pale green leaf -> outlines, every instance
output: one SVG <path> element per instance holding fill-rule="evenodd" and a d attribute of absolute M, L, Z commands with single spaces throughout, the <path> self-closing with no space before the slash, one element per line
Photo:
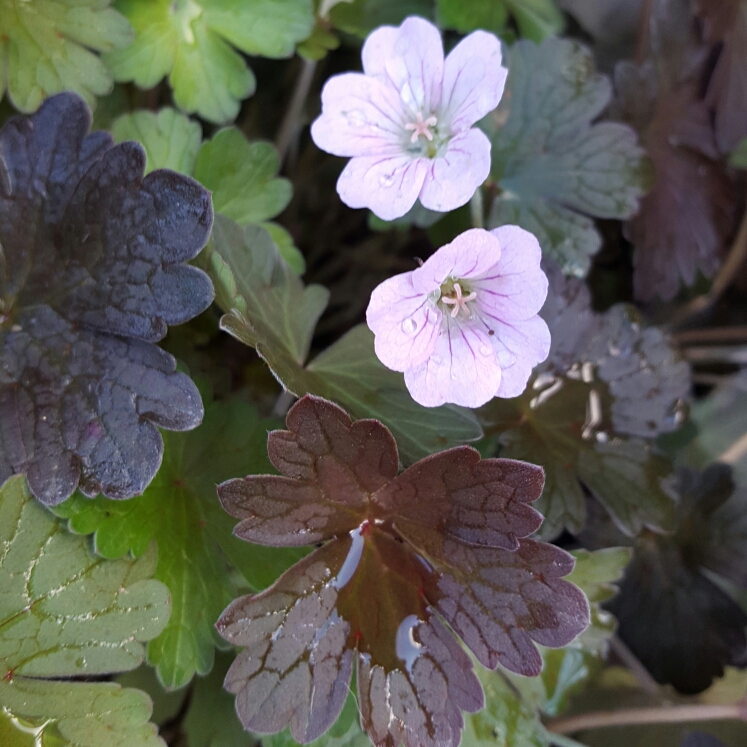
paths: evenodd
<path fill-rule="evenodd" d="M 207 674 L 213 666 L 215 645 L 220 642 L 214 631 L 215 620 L 238 592 L 226 561 L 237 567 L 251 587 L 263 588 L 306 552 L 263 548 L 240 541 L 231 534 L 235 522 L 222 510 L 214 486 L 223 480 L 252 473 L 273 471 L 266 453 L 267 430 L 281 423 L 260 420 L 253 406 L 241 400 L 208 404 L 202 426 L 187 433 L 164 433 L 164 460 L 158 474 L 142 495 L 124 502 L 99 497 L 93 500 L 77 495 L 55 509 L 60 515 L 70 519 L 71 528 L 78 533 L 94 533 L 95 550 L 105 557 L 117 558 L 131 551 L 137 557 L 155 537 L 160 551 L 156 575 L 172 592 L 172 615 L 163 633 L 148 644 L 148 659 L 167 688 L 178 688 L 189 682 L 196 673 Z"/>
<path fill-rule="evenodd" d="M 123 115 L 113 122 L 111 130 L 116 142 L 135 140 L 142 144 L 146 152 L 146 174 L 155 169 L 166 168 L 188 175 L 193 175 L 195 163 L 202 139 L 202 133 L 199 124 L 170 108 L 165 108 L 156 113 L 145 111 L 139 111 Z"/>
<path fill-rule="evenodd" d="M 63 682 L 59 678 L 102 675 L 132 669 L 142 663 L 145 642 L 162 632 L 169 615 L 168 589 L 160 582 L 151 579 L 157 562 L 154 544 L 138 559 L 128 558 L 112 561 L 93 556 L 85 539 L 68 533 L 52 514 L 32 500 L 23 476 L 9 478 L 0 491 L 0 709 L 23 725 L 39 727 L 38 737 L 56 739 L 55 744 L 76 747 L 163 747 L 154 725 L 147 723 L 151 713 L 151 700 L 138 690 L 126 690 L 113 683 Z"/>
<path fill-rule="evenodd" d="M 489 219 L 490 228 L 513 222 L 537 235 L 544 251 L 558 261 L 566 273 L 582 276 L 588 272 L 591 259 L 601 245 L 601 239 L 594 226 L 593 218 L 628 218 L 637 211 L 639 200 L 649 185 L 651 175 L 649 163 L 631 128 L 616 122 L 593 123 L 610 102 L 611 81 L 595 72 L 591 54 L 575 41 L 550 38 L 538 46 L 528 41 L 517 42 L 510 50 L 507 63 L 510 72 L 501 106 L 481 123 L 492 140 L 492 174 L 500 189 L 492 204 Z"/>
<path fill-rule="evenodd" d="M 509 15 L 513 17 L 519 29 L 521 36 L 536 42 L 540 42 L 550 35 L 562 32 L 564 25 L 564 16 L 557 8 L 553 0 L 495 0 L 488 2 L 481 0 L 437 0 L 436 8 L 439 25 L 445 28 L 455 29 L 463 33 L 481 29 L 497 33 L 503 32 Z"/>
<path fill-rule="evenodd" d="M 140 87 L 151 88 L 168 75 L 177 105 L 189 113 L 195 112 L 208 121 L 220 123 L 235 119 L 241 100 L 253 93 L 256 84 L 254 76 L 238 52 L 275 58 L 290 57 L 296 44 L 310 35 L 313 24 L 312 0 L 164 0 L 117 0 L 116 6 L 131 22 L 137 33 L 135 40 L 128 48 L 106 55 L 106 61 L 118 81 L 133 81 Z"/>
<path fill-rule="evenodd" d="M 398 25 L 409 16 L 419 16 L 431 20 L 434 15 L 434 0 L 353 0 L 349 2 L 342 2 L 335 5 L 331 10 L 329 16 L 334 26 L 343 31 L 365 37 L 376 28 L 382 25 Z"/>
<path fill-rule="evenodd" d="M 213 193 L 213 202 L 215 210 L 244 226 L 250 223 L 260 223 L 274 217 L 284 210 L 291 198 L 293 185 L 285 178 L 276 178 L 279 168 L 279 160 L 277 152 L 271 143 L 261 141 L 249 142 L 238 129 L 230 128 L 219 132 L 211 140 L 204 143 L 198 155 L 193 176 Z"/>
<path fill-rule="evenodd" d="M 96 97 L 111 93 L 113 82 L 110 73 L 95 52 L 108 52 L 126 47 L 133 40 L 133 30 L 126 19 L 110 7 L 112 0 L 32 0 L 0 0 L 0 99 L 6 90 L 14 106 L 19 110 L 27 113 L 35 111 L 46 97 L 65 90 L 75 90 L 93 107 Z"/>

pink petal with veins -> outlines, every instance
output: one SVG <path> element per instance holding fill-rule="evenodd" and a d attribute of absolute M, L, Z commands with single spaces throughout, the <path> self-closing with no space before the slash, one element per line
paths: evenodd
<path fill-rule="evenodd" d="M 421 203 L 429 209 L 443 212 L 452 210 L 467 203 L 481 184 L 486 180 L 490 172 L 491 161 L 490 157 L 491 145 L 486 135 L 478 129 L 471 129 L 450 139 L 443 155 L 429 160 L 429 167 L 420 196 Z"/>
<path fill-rule="evenodd" d="M 436 289 L 449 277 L 467 279 L 487 273 L 497 264 L 501 256 L 500 242 L 487 230 L 475 228 L 463 232 L 450 243 L 442 247 L 419 268 L 413 271 L 413 285 L 419 292 L 428 293 Z"/>
<path fill-rule="evenodd" d="M 317 146 L 330 153 L 340 156 L 382 155 L 391 156 L 402 154 L 401 138 L 405 122 L 399 97 L 379 80 L 356 72 L 331 77 L 325 85 L 322 92 L 323 113 L 313 122 L 311 130 L 312 137 Z"/>
<path fill-rule="evenodd" d="M 457 133 L 467 129 L 497 107 L 503 93 L 508 72 L 501 64 L 502 57 L 500 43 L 495 35 L 483 31 L 475 31 L 460 42 L 447 56 L 444 67 L 443 88 L 441 111 L 441 116 L 451 124 L 452 132 Z"/>
<path fill-rule="evenodd" d="M 441 102 L 441 92 L 444 69 L 443 43 L 438 29 L 428 21 L 417 17 L 409 17 L 398 27 L 384 26 L 377 29 L 368 36 L 362 50 L 362 61 L 365 74 L 386 82 L 399 97 L 406 110 L 411 113 L 413 122 L 418 111 L 430 113 L 437 110 Z"/>
<path fill-rule="evenodd" d="M 414 204 L 424 181 L 428 165 L 424 159 L 413 160 L 406 156 L 381 157 L 377 156 L 360 156 L 351 159 L 341 174 L 337 184 L 337 190 L 344 203 L 351 207 L 369 207 L 376 215 L 385 220 L 393 220 L 406 214 Z"/>
<path fill-rule="evenodd" d="M 550 333 L 546 323 L 537 315 L 526 320 L 511 322 L 500 320 L 485 314 L 481 309 L 475 313 L 495 332 L 489 338 L 496 353 L 496 357 L 503 372 L 499 388 L 494 392 L 495 396 L 507 398 L 519 396 L 524 392 L 529 377 L 534 367 L 548 357 L 550 346 Z"/>
<path fill-rule="evenodd" d="M 527 319 L 539 313 L 547 296 L 548 286 L 547 277 L 540 267 L 541 256 L 541 248 L 535 236 L 527 231 L 517 226 L 504 226 L 489 232 L 499 241 L 501 248 L 500 260 L 487 272 L 472 280 L 470 287 L 478 293 L 479 307 L 489 310 L 493 316 L 506 320 L 516 320 Z"/>
<path fill-rule="evenodd" d="M 432 354 L 426 362 L 405 371 L 405 383 L 414 400 L 424 406 L 435 407 L 448 402 L 467 407 L 476 408 L 488 401 L 494 396 L 501 383 L 501 368 L 496 364 L 494 352 L 488 335 L 481 328 L 446 317 L 447 323 L 442 326 L 442 332 L 438 337 Z"/>
<path fill-rule="evenodd" d="M 442 312 L 424 295 L 417 292 L 412 285 L 412 271 L 389 278 L 373 290 L 366 314 L 367 325 L 375 334 L 375 352 L 380 361 L 392 370 L 401 371 L 424 362 L 432 354 L 441 324 Z"/>

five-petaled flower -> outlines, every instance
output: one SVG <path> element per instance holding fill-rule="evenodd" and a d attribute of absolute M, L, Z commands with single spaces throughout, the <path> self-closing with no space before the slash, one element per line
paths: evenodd
<path fill-rule="evenodd" d="M 533 367 L 547 358 L 550 346 L 550 335 L 547 325 L 538 315 L 547 295 L 548 281 L 540 266 L 541 250 L 537 240 L 532 234 L 516 226 L 504 226 L 491 231 L 471 228 L 440 249 L 418 269 L 389 278 L 374 290 L 367 311 L 367 323 L 375 335 L 376 356 L 390 369 L 404 372 L 406 385 L 414 399 L 425 406 L 436 406 L 447 402 L 476 408 L 494 397 L 515 397 L 523 392 Z"/>
<path fill-rule="evenodd" d="M 362 51 L 363 73 L 347 73 L 329 78 L 322 92 L 323 114 L 312 124 L 312 138 L 320 148 L 335 155 L 352 157 L 339 178 L 337 189 L 343 201 L 351 207 L 368 207 L 381 219 L 392 220 L 407 213 L 418 198 L 426 208 L 446 212 L 465 204 L 488 176 L 490 167 L 490 143 L 485 134 L 471 126 L 498 106 L 508 72 L 501 64 L 500 42 L 494 35 L 478 30 L 461 41 L 445 59 L 439 30 L 425 19 L 409 17 L 398 27 L 382 26 L 367 38 Z"/>

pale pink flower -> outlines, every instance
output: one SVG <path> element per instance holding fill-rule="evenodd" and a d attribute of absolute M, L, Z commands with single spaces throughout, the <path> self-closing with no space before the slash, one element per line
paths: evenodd
<path fill-rule="evenodd" d="M 437 406 L 447 402 L 477 408 L 495 396 L 510 398 L 522 394 L 533 367 L 547 358 L 550 346 L 550 335 L 547 325 L 538 315 L 547 295 L 548 281 L 540 267 L 541 251 L 538 241 L 532 234 L 516 226 L 504 226 L 491 231 L 470 229 L 436 252 L 418 269 L 389 278 L 373 291 L 367 311 L 367 323 L 375 335 L 375 350 L 378 357 L 389 369 L 404 372 L 406 385 L 414 400 L 425 406 Z"/>
<path fill-rule="evenodd" d="M 418 198 L 425 207 L 437 211 L 448 211 L 467 203 L 490 171 L 490 140 L 472 125 L 498 106 L 508 72 L 501 64 L 501 44 L 494 35 L 478 30 L 462 40 L 445 59 L 439 29 L 424 19 L 409 16 L 399 27 L 383 26 L 371 33 L 362 48 L 363 73 L 347 73 L 329 78 L 322 91 L 323 112 L 312 125 L 311 134 L 318 147 L 335 155 L 352 157 L 339 178 L 337 189 L 343 201 L 351 207 L 368 207 L 383 220 L 392 220 L 407 213 Z"/>

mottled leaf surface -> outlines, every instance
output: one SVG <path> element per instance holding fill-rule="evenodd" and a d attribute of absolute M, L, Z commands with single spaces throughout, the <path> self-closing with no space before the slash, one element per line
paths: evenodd
<path fill-rule="evenodd" d="M 112 125 L 112 133 L 116 141 L 137 140 L 147 151 L 146 173 L 156 168 L 169 168 L 195 178 L 211 191 L 214 210 L 230 217 L 243 226 L 252 223 L 258 223 L 268 230 L 284 258 L 299 275 L 305 270 L 304 260 L 287 231 L 269 220 L 284 210 L 291 198 L 292 186 L 287 179 L 277 178 L 279 159 L 273 145 L 264 141 L 249 142 L 239 130 L 232 128 L 221 129 L 212 139 L 202 142 L 202 132 L 198 123 L 171 108 L 164 108 L 158 112 L 138 111 L 120 116 Z"/>
<path fill-rule="evenodd" d="M 34 112 L 46 97 L 65 90 L 72 90 L 83 96 L 90 105 L 94 105 L 95 97 L 109 94 L 113 86 L 112 76 L 95 52 L 107 52 L 128 46 L 134 36 L 132 28 L 126 19 L 111 7 L 111 0 L 79 0 L 73 3 L 66 0 L 44 0 L 32 3 L 15 0 L 0 0 L 0 100 L 5 92 L 16 109 L 26 113 Z"/>
<path fill-rule="evenodd" d="M 573 570 L 573 557 L 556 547 L 524 538 L 538 527 L 542 517 L 528 505 L 541 493 L 543 477 L 539 467 L 509 460 L 481 460 L 477 451 L 463 446 L 425 458 L 397 476 L 399 458 L 392 434 L 377 420 L 352 421 L 342 409 L 322 399 L 305 396 L 288 411 L 287 430 L 270 433 L 267 452 L 281 476 L 249 476 L 219 485 L 219 498 L 228 512 L 241 520 L 234 531 L 243 539 L 279 546 L 294 546 L 328 540 L 260 594 L 237 599 L 221 616 L 217 628 L 230 643 L 245 647 L 227 674 L 226 689 L 237 694 L 236 709 L 246 728 L 262 733 L 278 732 L 288 724 L 294 739 L 306 743 L 322 735 L 338 717 L 346 698 L 355 661 L 361 722 L 374 744 L 419 747 L 458 745 L 463 725 L 461 711 L 477 712 L 483 705 L 483 694 L 469 658 L 442 621 L 446 621 L 482 663 L 493 668 L 499 663 L 526 676 L 539 674 L 542 662 L 535 643 L 563 647 L 587 626 L 589 611 L 584 593 L 561 578 Z"/>
<path fill-rule="evenodd" d="M 106 558 L 119 558 L 129 553 L 140 556 L 154 539 L 158 542 L 159 560 L 155 574 L 172 592 L 172 614 L 164 631 L 148 643 L 148 662 L 156 667 L 160 681 L 168 688 L 184 687 L 196 673 L 205 675 L 212 669 L 216 646 L 214 624 L 222 610 L 237 594 L 237 582 L 232 578 L 227 562 L 237 567 L 251 587 L 259 590 L 276 579 L 278 575 L 304 554 L 300 551 L 269 550 L 241 542 L 231 535 L 231 520 L 220 507 L 214 485 L 237 473 L 267 472 L 269 466 L 265 447 L 267 430 L 277 422 L 260 420 L 253 405 L 237 400 L 208 404 L 203 425 L 187 434 L 165 434 L 164 462 L 158 474 L 142 495 L 122 503 L 101 497 L 92 500 L 77 495 L 56 509 L 57 514 L 69 519 L 71 529 L 79 533 L 93 533 L 96 551 Z"/>
<path fill-rule="evenodd" d="M 486 704 L 484 709 L 466 717 L 463 744 L 467 747 L 494 747 L 498 745 L 514 745 L 518 747 L 548 747 L 551 743 L 550 736 L 540 720 L 540 713 L 553 717 L 558 715 L 567 707 L 569 696 L 587 683 L 590 677 L 599 671 L 607 654 L 607 643 L 615 628 L 615 621 L 611 614 L 601 608 L 601 603 L 614 595 L 618 589 L 615 585 L 631 555 L 629 548 L 607 548 L 594 552 L 579 550 L 573 552 L 576 562 L 574 569 L 566 578 L 583 590 L 590 602 L 592 624 L 568 645 L 560 649 L 539 648 L 544 662 L 542 672 L 538 678 L 525 678 L 500 669 L 496 673 L 480 668 L 477 672 L 485 693 Z"/>
<path fill-rule="evenodd" d="M 233 120 L 237 115 L 241 101 L 255 91 L 256 83 L 254 75 L 239 52 L 276 58 L 292 56 L 296 44 L 312 33 L 313 17 L 311 0 L 199 0 L 117 0 L 116 7 L 131 23 L 137 33 L 132 45 L 104 56 L 116 81 L 133 81 L 142 88 L 152 88 L 168 75 L 177 106 L 186 112 L 196 113 L 210 122 L 221 123 Z"/>
<path fill-rule="evenodd" d="M 185 322 L 207 308 L 214 295 L 209 278 L 199 269 L 183 264 L 198 252 L 209 236 L 213 216 L 209 194 L 193 180 L 163 169 L 143 177 L 144 152 L 135 142 L 114 146 L 108 133 L 88 133 L 91 114 L 83 101 L 73 94 L 60 94 L 48 100 L 32 118 L 11 118 L 0 132 L 0 249 L 3 261 L 0 273 L 0 478 L 26 472 L 32 492 L 45 504 L 58 504 L 78 487 L 89 496 L 101 492 L 115 498 L 127 498 L 142 491 L 159 469 L 163 442 L 157 427 L 186 431 L 201 422 L 202 406 L 197 389 L 187 376 L 176 372 L 175 360 L 152 344 L 166 335 L 167 325 Z"/>
<path fill-rule="evenodd" d="M 595 72 L 591 54 L 575 41 L 550 38 L 538 46 L 528 41 L 517 42 L 510 50 L 507 62 L 509 74 L 502 102 L 482 123 L 492 142 L 492 176 L 499 187 L 489 214 L 489 227 L 516 223 L 536 235 L 545 253 L 557 261 L 566 273 L 583 276 L 588 272 L 591 258 L 602 245 L 592 218 L 628 218 L 637 211 L 639 200 L 649 184 L 649 165 L 632 129 L 619 123 L 594 121 L 608 105 L 611 97 L 611 85 L 608 78 Z"/>
<path fill-rule="evenodd" d="M 633 307 L 618 304 L 602 314 L 592 311 L 588 289 L 582 280 L 564 277 L 554 264 L 546 263 L 545 268 L 550 280 L 550 290 L 541 314 L 551 329 L 552 345 L 548 359 L 536 369 L 523 396 L 510 400 L 495 399 L 479 411 L 486 432 L 499 434 L 504 456 L 537 462 L 546 470 L 546 485 L 537 507 L 544 515 L 543 536 L 554 536 L 564 528 L 576 533 L 583 527 L 585 518 L 584 488 L 604 505 L 627 534 L 636 535 L 643 525 L 661 529 L 672 525 L 674 505 L 663 481 L 671 470 L 666 460 L 653 451 L 648 439 L 677 428 L 683 418 L 682 401 L 690 389 L 689 367 L 671 347 L 666 336 L 656 327 L 641 327 L 641 319 Z"/>
<path fill-rule="evenodd" d="M 106 560 L 92 555 L 85 539 L 68 534 L 55 518 L 31 499 L 24 476 L 12 476 L 0 490 L 0 709 L 13 718 L 42 726 L 45 740 L 55 738 L 72 747 L 100 747 L 105 744 L 115 747 L 164 747 L 153 724 L 147 723 L 151 713 L 150 699 L 141 691 L 124 689 L 113 683 L 64 682 L 60 678 L 102 675 L 132 669 L 142 663 L 145 642 L 161 633 L 169 616 L 169 597 L 167 587 L 152 578 L 157 559 L 154 545 L 139 559 Z"/>
<path fill-rule="evenodd" d="M 605 606 L 619 619 L 619 635 L 659 683 L 672 683 L 681 692 L 694 693 L 707 689 L 714 677 L 723 676 L 725 664 L 743 660 L 747 650 L 747 614 L 702 571 L 708 569 L 740 585 L 747 585 L 744 569 L 744 540 L 746 504 L 742 495 L 732 495 L 733 487 L 729 467 L 715 463 L 702 473 L 684 469 L 678 471 L 679 500 L 676 531 L 671 536 L 645 532 L 634 542 L 634 554 L 620 587 L 620 594 Z M 591 539 L 595 533 L 593 527 L 586 532 Z"/>
<path fill-rule="evenodd" d="M 363 325 L 353 329 L 304 367 L 316 322 L 326 306 L 329 293 L 319 285 L 306 286 L 279 258 L 278 251 L 267 232 L 251 225 L 242 231 L 232 222 L 218 218 L 209 248 L 201 255 L 204 266 L 216 284 L 218 305 L 226 312 L 221 321 L 222 328 L 244 343 L 255 348 L 284 387 L 298 396 L 309 393 L 339 402 L 358 417 L 376 417 L 390 427 L 398 442 L 403 460 L 407 463 L 455 444 L 478 439 L 482 433 L 473 413 L 456 407 L 424 408 L 413 401 L 405 387 L 402 375 L 386 369 L 375 356 L 372 333 Z"/>

